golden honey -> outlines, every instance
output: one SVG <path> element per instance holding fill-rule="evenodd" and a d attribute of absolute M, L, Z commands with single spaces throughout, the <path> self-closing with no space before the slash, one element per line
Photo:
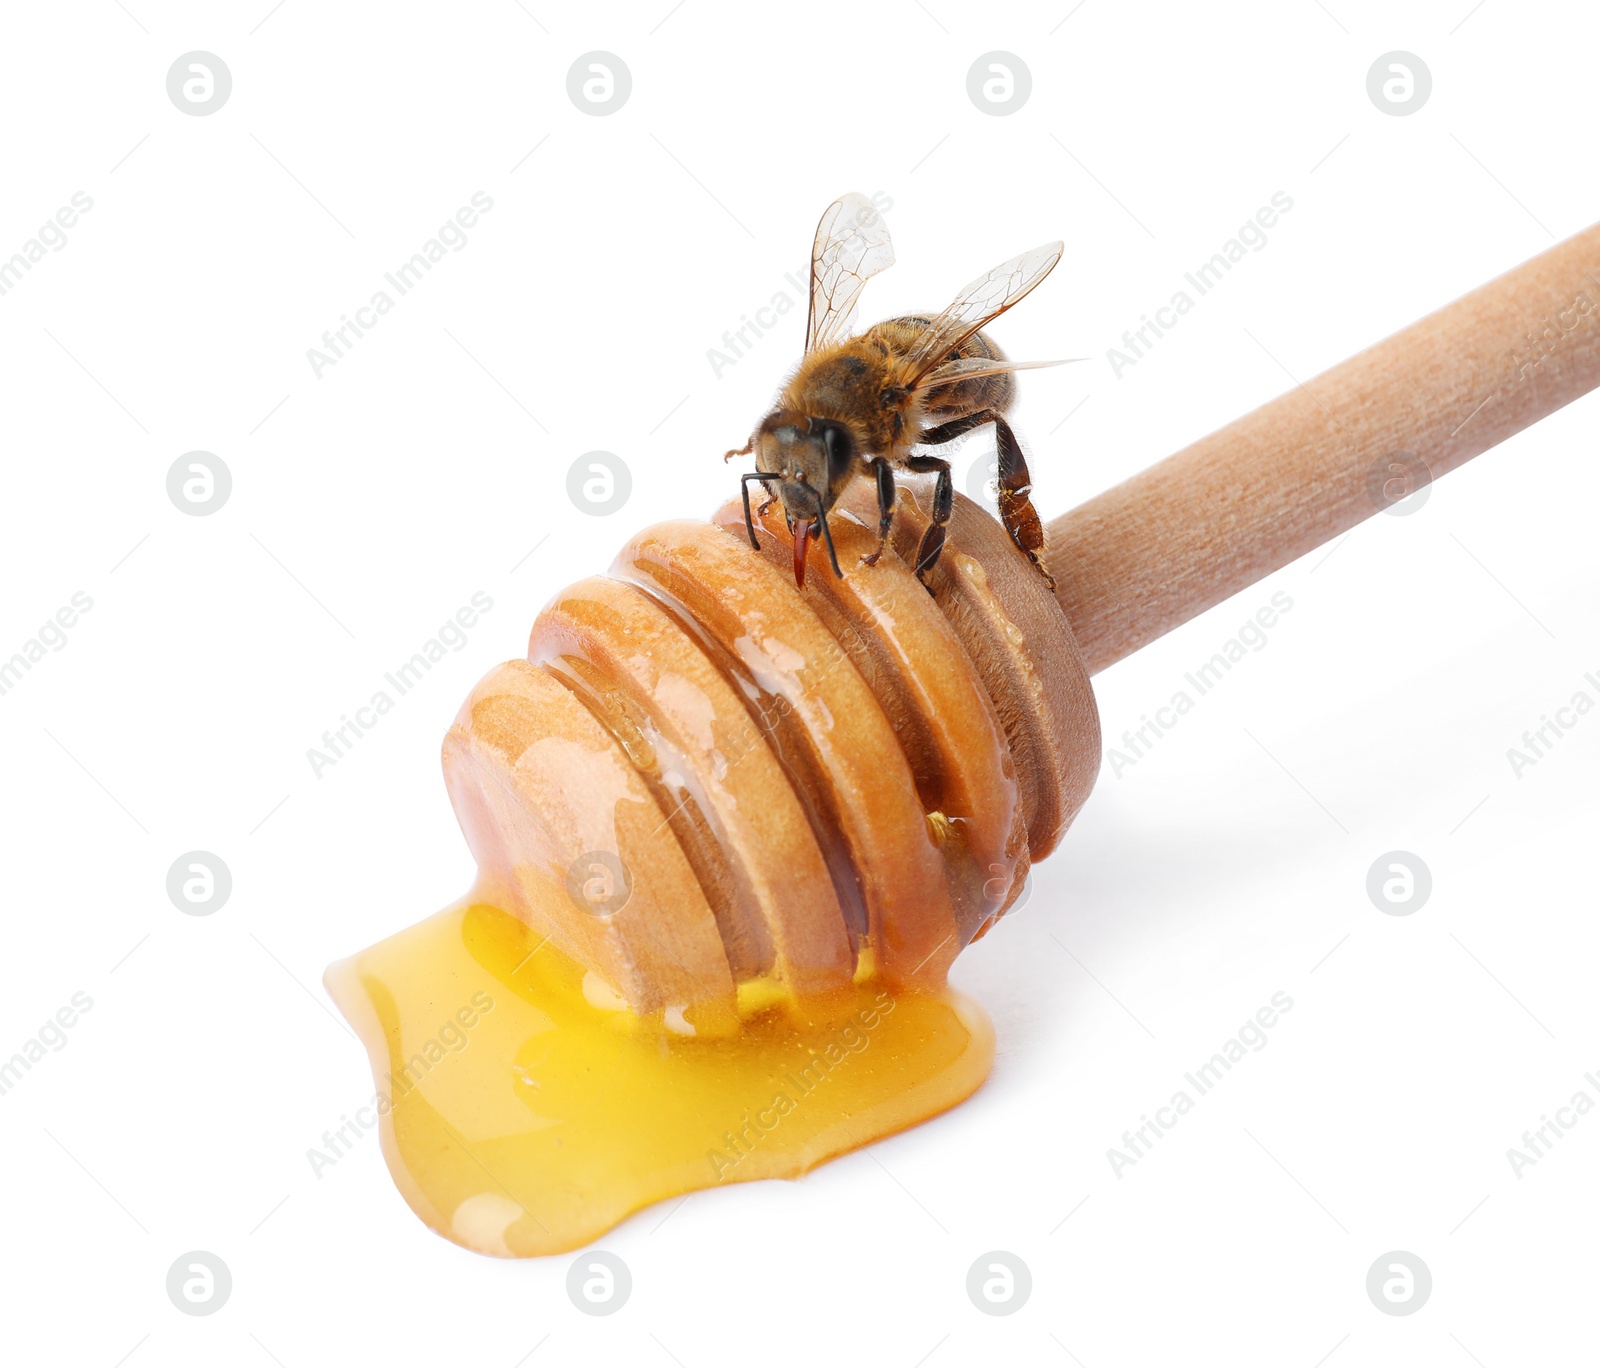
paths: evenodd
<path fill-rule="evenodd" d="M 550 1254 L 582 1246 L 641 1208 L 679 1194 L 757 1178 L 797 1178 L 823 1161 L 909 1127 L 958 1103 L 980 1086 L 993 1060 L 994 1032 L 981 1010 L 952 990 L 887 992 L 865 967 L 848 989 L 797 999 L 760 980 L 740 986 L 738 1028 L 705 1031 L 679 1008 L 639 1017 L 600 981 L 511 914 L 469 898 L 328 968 L 325 985 L 368 1049 L 375 1081 L 383 1151 L 396 1184 L 415 1212 L 441 1235 L 482 1253 L 516 1257 Z"/>

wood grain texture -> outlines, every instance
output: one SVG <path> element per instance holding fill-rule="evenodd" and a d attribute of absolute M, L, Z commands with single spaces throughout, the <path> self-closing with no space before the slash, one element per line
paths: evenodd
<path fill-rule="evenodd" d="M 683 1004 L 704 1008 L 706 1026 L 736 1027 L 735 987 L 715 921 L 695 875 L 655 800 L 618 743 L 551 672 L 524 660 L 510 660 L 492 670 L 469 693 L 442 745 L 446 789 L 480 873 L 475 895 L 518 916 L 641 1012 Z M 617 893 L 617 911 L 585 902 L 581 884 L 597 875 L 602 896 Z M 624 892 L 594 860 L 597 853 L 614 857 L 632 882 Z"/>
<path fill-rule="evenodd" d="M 1057 597 L 1093 674 L 1385 508 L 1416 485 L 1437 478 L 1600 384 L 1600 225 L 1595 225 L 1053 521 L 1048 528 L 1045 559 L 1058 584 Z"/>
<path fill-rule="evenodd" d="M 854 663 L 786 575 L 739 537 L 707 523 L 675 521 L 656 525 L 630 538 L 612 565 L 612 573 L 652 593 L 675 618 L 691 629 L 748 700 L 785 764 L 797 796 L 814 816 L 813 831 L 837 875 L 834 889 L 850 925 L 870 939 L 877 969 L 893 987 L 924 973 L 940 976 L 962 947 L 948 893 L 943 860 L 918 799 L 914 777 L 889 718 Z M 858 904 L 865 911 L 864 927 L 851 916 Z"/>
<path fill-rule="evenodd" d="M 850 517 L 833 518 L 833 537 L 841 563 L 853 569 L 841 579 L 820 565 L 800 594 L 868 684 L 898 738 L 943 861 L 950 902 L 956 917 L 957 949 L 965 945 L 1021 888 L 1028 864 L 1028 837 L 1008 740 L 985 685 L 944 613 L 907 564 L 887 551 L 875 566 L 862 563 L 878 544 L 876 534 Z M 794 545 L 780 506 L 775 504 L 756 522 L 762 555 L 781 571 L 791 571 Z M 745 537 L 741 503 L 735 499 L 718 510 L 713 521 L 736 539 Z"/>
<path fill-rule="evenodd" d="M 1101 764 L 1100 723 L 1089 675 L 1065 619 L 1042 576 L 1016 548 L 996 518 L 962 494 L 956 494 L 943 554 L 924 580 L 983 682 L 1002 724 L 1019 781 L 1031 861 L 1043 860 L 1055 849 L 1091 791 Z M 901 481 L 892 533 L 894 552 L 908 564 L 914 563 L 929 519 L 928 485 Z M 871 526 L 877 525 L 876 494 L 862 481 L 843 501 L 846 513 Z"/>
<path fill-rule="evenodd" d="M 618 740 L 663 813 L 710 904 L 736 982 L 771 973 L 800 993 L 831 988 L 851 978 L 855 961 L 827 866 L 786 773 L 726 678 L 653 599 L 638 587 L 609 577 L 593 577 L 561 591 L 539 614 L 530 636 L 529 659 L 553 672 Z"/>

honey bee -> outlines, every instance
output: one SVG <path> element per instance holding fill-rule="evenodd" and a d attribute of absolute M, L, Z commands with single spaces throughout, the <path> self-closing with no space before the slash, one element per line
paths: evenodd
<path fill-rule="evenodd" d="M 893 523 L 896 469 L 935 476 L 932 517 L 919 545 L 915 569 L 924 576 L 938 561 L 954 501 L 949 461 L 912 450 L 944 445 L 988 423 L 994 426 L 997 450 L 997 501 L 1002 522 L 1016 545 L 1054 587 L 1042 558 L 1043 525 L 1029 497 L 1032 484 L 1023 451 L 1005 416 L 1016 396 L 1013 372 L 1062 362 L 1010 362 L 981 329 L 1032 291 L 1058 263 L 1064 244 L 1055 241 L 1008 260 L 969 284 L 941 314 L 890 318 L 853 337 L 850 328 L 864 282 L 894 263 L 893 249 L 883 220 L 867 197 L 853 192 L 830 204 L 818 224 L 812 251 L 808 322 L 804 358 L 746 444 L 724 459 L 756 453 L 756 469 L 741 477 L 745 522 L 752 546 L 759 548 L 751 514 L 749 484 L 762 483 L 781 500 L 793 538 L 796 583 L 803 589 L 809 540 L 819 532 L 834 573 L 841 577 L 827 516 L 851 480 L 864 476 L 875 480 L 879 513 L 878 546 L 862 563 L 877 563 Z"/>

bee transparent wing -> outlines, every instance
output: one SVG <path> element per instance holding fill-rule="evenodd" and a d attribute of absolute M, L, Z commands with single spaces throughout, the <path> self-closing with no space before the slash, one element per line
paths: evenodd
<path fill-rule="evenodd" d="M 982 358 L 964 358 L 939 365 L 923 374 L 914 387 L 917 391 L 924 391 L 957 381 L 1028 369 L 1045 368 L 1087 360 L 1089 358 L 1070 358 L 1049 361 L 1023 362 Z"/>
<path fill-rule="evenodd" d="M 810 296 L 806 343 L 807 353 L 838 341 L 849 334 L 858 298 L 866 280 L 894 263 L 894 253 L 885 222 L 870 200 L 854 191 L 831 204 L 819 222 L 812 250 Z"/>
<path fill-rule="evenodd" d="M 915 389 L 924 375 L 937 366 L 974 333 L 1021 300 L 1043 280 L 1060 260 L 1064 244 L 1057 240 L 1006 261 L 967 286 L 948 307 L 932 320 L 921 340 L 909 351 L 910 385 Z"/>

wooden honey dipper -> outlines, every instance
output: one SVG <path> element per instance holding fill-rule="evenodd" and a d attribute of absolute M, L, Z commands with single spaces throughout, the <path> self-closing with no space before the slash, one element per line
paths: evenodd
<path fill-rule="evenodd" d="M 709 523 L 665 522 L 630 539 L 610 571 L 559 593 L 534 622 L 527 659 L 498 665 L 470 693 L 444 743 L 445 782 L 481 875 L 475 896 L 519 915 L 637 1013 L 663 1012 L 673 1028 L 716 1033 L 776 992 L 806 994 L 847 986 L 866 963 L 892 987 L 940 984 L 957 954 L 1013 904 L 1030 864 L 1051 853 L 1088 796 L 1100 764 L 1099 721 L 1090 676 L 1600 384 L 1600 225 L 1594 226 L 1050 523 L 1045 550 L 1055 594 L 984 509 L 958 495 L 943 556 L 922 585 L 909 568 L 928 516 L 908 489 L 901 492 L 891 556 L 864 568 L 877 512 L 870 489 L 857 489 L 833 528 L 844 579 L 817 572 L 799 592 L 781 509 L 761 518 L 759 554 L 745 540 L 742 509 L 730 502 Z"/>

